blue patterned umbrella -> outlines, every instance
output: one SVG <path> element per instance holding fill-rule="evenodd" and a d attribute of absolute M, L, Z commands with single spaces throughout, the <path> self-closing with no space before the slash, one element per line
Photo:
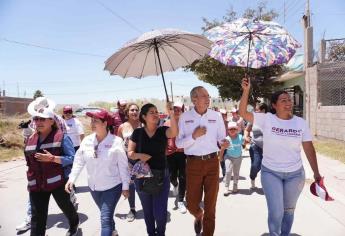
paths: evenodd
<path fill-rule="evenodd" d="M 209 54 L 212 57 L 226 65 L 246 67 L 255 68 L 259 68 L 277 64 L 282 64 L 288 62 L 295 53 L 297 48 L 301 46 L 284 28 L 275 22 L 269 21 L 250 20 L 241 18 L 230 23 L 226 23 L 208 30 L 205 34 L 213 43 L 212 48 Z"/>

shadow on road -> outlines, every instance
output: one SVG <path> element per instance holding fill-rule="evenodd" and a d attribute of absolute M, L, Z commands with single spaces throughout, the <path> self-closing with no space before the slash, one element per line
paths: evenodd
<path fill-rule="evenodd" d="M 136 217 L 134 218 L 139 219 L 144 219 L 144 213 L 142 209 L 141 209 L 137 211 L 136 212 Z M 126 217 L 128 213 L 122 214 L 124 213 L 117 213 L 116 212 L 115 217 L 122 219 L 122 220 L 126 220 Z"/>
<path fill-rule="evenodd" d="M 60 214 L 49 214 L 48 216 L 47 223 L 47 227 L 48 229 L 52 227 L 63 228 L 67 229 L 69 228 L 69 224 L 67 219 L 63 213 L 58 213 Z M 81 224 L 87 220 L 88 219 L 87 215 L 78 212 L 80 224 Z"/>
<path fill-rule="evenodd" d="M 81 193 L 90 192 L 90 190 L 89 186 L 77 186 L 76 189 L 76 193 Z"/>
<path fill-rule="evenodd" d="M 294 233 L 292 233 L 288 235 L 292 236 L 301 236 L 301 235 Z M 259 236 L 269 236 L 269 233 L 265 233 L 261 235 Z"/>

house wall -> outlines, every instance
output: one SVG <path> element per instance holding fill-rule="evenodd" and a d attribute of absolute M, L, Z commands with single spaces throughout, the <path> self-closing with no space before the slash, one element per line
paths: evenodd
<path fill-rule="evenodd" d="M 23 114 L 27 112 L 27 107 L 29 104 L 33 99 L 25 98 L 10 97 L 4 96 L 0 96 L 0 114 L 3 115 L 8 115 Z"/>
<path fill-rule="evenodd" d="M 306 120 L 308 121 L 311 131 L 314 136 L 322 136 L 327 138 L 331 138 L 340 140 L 345 141 L 345 105 L 329 106 L 323 106 L 319 99 L 320 93 L 319 81 L 320 79 L 320 69 L 318 64 L 310 68 L 307 68 L 306 73 Z"/>

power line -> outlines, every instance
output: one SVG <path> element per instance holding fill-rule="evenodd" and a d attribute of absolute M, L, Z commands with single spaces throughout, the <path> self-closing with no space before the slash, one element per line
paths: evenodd
<path fill-rule="evenodd" d="M 140 87 L 136 88 L 128 89 L 108 90 L 98 91 L 94 91 L 84 92 L 86 91 L 80 92 L 62 93 L 45 93 L 45 95 L 55 95 L 53 96 L 62 95 L 76 95 L 91 94 L 106 93 L 121 92 L 125 92 L 139 90 L 154 88 L 158 88 L 159 87 L 163 88 L 163 87 L 159 85 L 159 86 Z"/>
<path fill-rule="evenodd" d="M 96 57 L 100 57 L 104 58 L 107 56 L 96 54 L 83 52 L 79 52 L 70 50 L 55 48 L 43 46 L 36 44 L 29 43 L 23 42 L 18 41 L 5 38 L 0 38 L 1 41 L 4 41 L 8 43 L 16 44 L 24 46 L 37 48 L 54 51 L 59 52 L 67 53 L 76 55 L 89 56 Z"/>
<path fill-rule="evenodd" d="M 109 12 L 116 17 L 120 19 L 129 26 L 136 31 L 140 33 L 144 33 L 143 32 L 127 20 L 123 17 L 121 16 L 110 8 L 108 7 L 103 3 L 101 1 L 95 0 L 95 2 L 96 2 Z"/>

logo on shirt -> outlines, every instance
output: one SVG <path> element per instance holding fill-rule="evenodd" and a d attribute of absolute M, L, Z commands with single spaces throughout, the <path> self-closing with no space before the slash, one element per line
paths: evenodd
<path fill-rule="evenodd" d="M 105 144 L 104 147 L 107 148 L 111 148 L 113 146 L 110 144 Z"/>
<path fill-rule="evenodd" d="M 194 120 L 186 120 L 185 123 L 194 123 Z"/>
<path fill-rule="evenodd" d="M 300 137 L 302 133 L 302 129 L 297 130 L 295 129 L 285 129 L 277 127 L 272 127 L 272 128 L 271 132 L 277 135 L 291 137 Z"/>
<path fill-rule="evenodd" d="M 209 118 L 208 123 L 216 123 L 216 120 L 210 119 Z"/>

